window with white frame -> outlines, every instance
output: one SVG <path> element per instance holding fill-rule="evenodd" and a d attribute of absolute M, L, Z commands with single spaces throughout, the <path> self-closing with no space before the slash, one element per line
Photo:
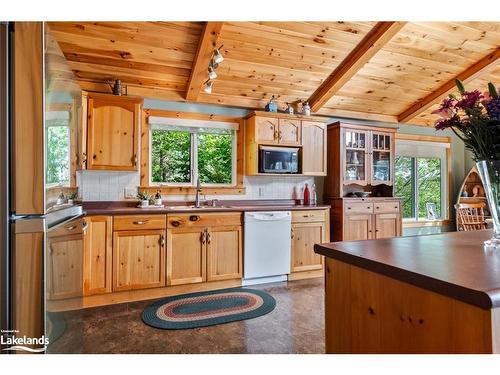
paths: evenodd
<path fill-rule="evenodd" d="M 179 186 L 195 186 L 198 177 L 203 186 L 236 186 L 236 155 L 238 123 L 157 117 L 149 117 L 150 131 L 150 185 Z"/>
<path fill-rule="evenodd" d="M 448 179 L 447 150 L 450 146 L 449 143 L 417 141 L 409 140 L 396 140 L 395 177 L 395 195 L 402 199 L 402 207 L 403 219 L 410 220 L 447 219 L 448 198 Z"/>

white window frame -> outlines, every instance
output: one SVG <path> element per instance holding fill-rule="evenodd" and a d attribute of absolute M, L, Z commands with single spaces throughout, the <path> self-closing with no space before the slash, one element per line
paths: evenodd
<path fill-rule="evenodd" d="M 231 131 L 232 139 L 232 163 L 231 184 L 201 183 L 203 187 L 236 187 L 237 183 L 237 133 L 239 130 L 239 122 L 229 122 L 205 120 L 184 119 L 150 116 L 148 121 L 149 125 L 149 167 L 149 186 L 168 187 L 195 187 L 199 176 L 198 165 L 198 140 L 196 128 L 227 129 Z M 152 130 L 176 131 L 174 130 L 184 131 L 189 131 L 191 138 L 191 149 L 190 153 L 191 159 L 191 182 L 185 183 L 152 182 L 152 160 L 151 156 L 152 148 Z"/>
<path fill-rule="evenodd" d="M 441 161 L 441 169 L 440 173 L 441 177 L 441 217 L 437 219 L 437 221 L 448 220 L 448 216 L 449 212 L 448 207 L 450 198 L 448 192 L 449 192 L 448 167 L 448 159 L 447 154 L 451 146 L 450 143 L 444 142 L 420 141 L 400 139 L 396 139 L 396 146 L 395 157 L 408 157 L 417 159 L 420 158 L 439 158 Z M 417 173 L 416 169 L 413 176 L 411 177 L 415 179 L 415 193 L 416 217 L 410 218 L 403 218 L 403 222 L 419 222 L 430 221 L 426 218 L 418 218 L 418 188 Z M 394 177 L 396 173 L 396 170 L 394 170 Z"/>

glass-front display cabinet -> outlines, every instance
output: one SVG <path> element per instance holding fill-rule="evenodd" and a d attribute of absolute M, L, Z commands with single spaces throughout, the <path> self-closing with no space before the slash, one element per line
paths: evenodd
<path fill-rule="evenodd" d="M 330 149 L 328 167 L 329 171 L 325 182 L 326 190 L 326 197 L 393 197 L 395 138 L 396 128 L 351 124 L 338 122 L 328 125 L 328 142 Z"/>

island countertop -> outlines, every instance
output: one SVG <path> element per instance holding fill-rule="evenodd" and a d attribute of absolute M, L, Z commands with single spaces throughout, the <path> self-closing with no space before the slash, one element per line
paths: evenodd
<path fill-rule="evenodd" d="M 500 251 L 485 250 L 482 243 L 493 235 L 490 229 L 472 232 L 454 232 L 432 235 L 390 238 L 375 240 L 342 242 L 321 244 L 315 245 L 315 252 L 328 257 L 425 289 L 486 309 L 500 307 Z"/>

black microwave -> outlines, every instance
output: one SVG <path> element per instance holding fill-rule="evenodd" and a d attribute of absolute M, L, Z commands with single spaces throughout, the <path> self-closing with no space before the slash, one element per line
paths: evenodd
<path fill-rule="evenodd" d="M 264 146 L 259 146 L 259 173 L 273 173 L 294 174 L 299 173 L 299 164 L 298 160 L 299 148 Z"/>

